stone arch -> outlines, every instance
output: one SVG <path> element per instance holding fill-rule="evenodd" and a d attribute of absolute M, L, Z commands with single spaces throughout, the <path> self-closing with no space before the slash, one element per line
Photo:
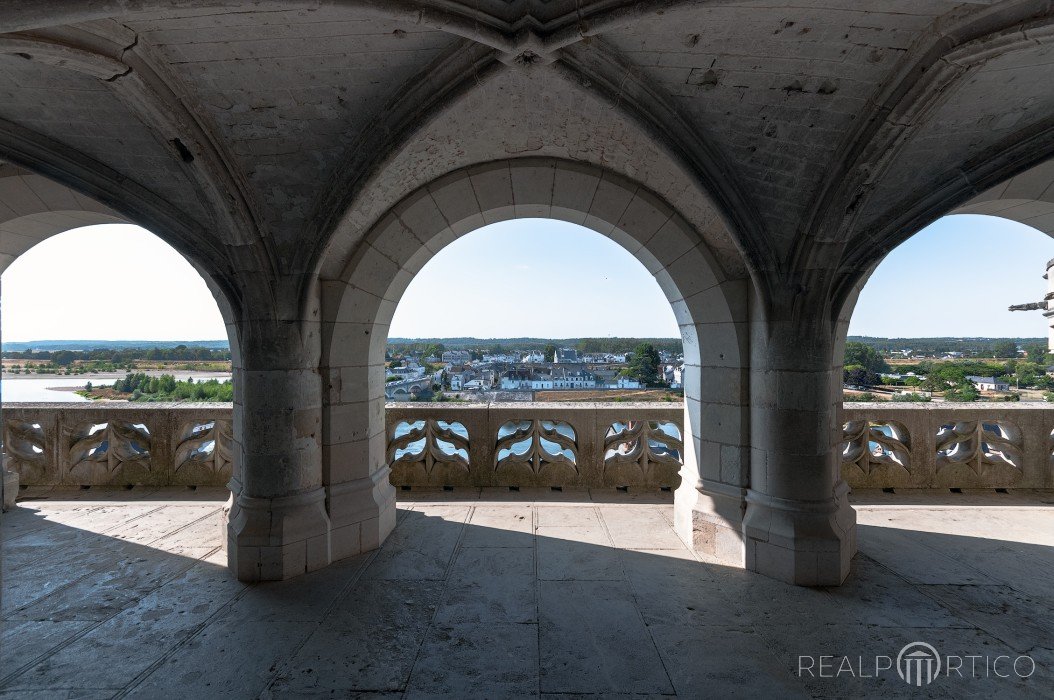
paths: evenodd
<path fill-rule="evenodd" d="M 100 224 L 128 224 L 139 225 L 136 221 L 62 184 L 16 166 L 0 162 L 0 274 L 4 271 L 16 258 L 37 244 L 55 235 L 78 228 Z M 200 261 L 186 253 L 184 246 L 175 245 L 176 249 L 195 269 L 207 284 L 220 309 L 232 347 L 235 352 L 235 329 L 233 323 L 234 316 L 229 299 L 213 277 L 205 270 Z M 163 231 L 150 231 L 171 246 L 174 242 L 167 239 Z"/>
<path fill-rule="evenodd" d="M 0 162 L 0 275 L 23 254 L 51 237 L 83 227 L 104 224 L 137 224 L 133 220 L 84 195 L 42 176 Z M 222 316 L 235 367 L 239 365 L 235 317 L 228 299 L 222 288 L 200 262 L 174 246 L 177 251 L 199 274 L 211 292 Z M 17 487 L 17 475 L 5 473 L 5 492 Z M 242 429 L 236 419 L 233 440 L 238 445 Z M 235 476 L 239 469 L 238 450 L 233 448 Z M 160 239 L 171 245 L 163 234 L 153 233 Z"/>
<path fill-rule="evenodd" d="M 747 396 L 749 279 L 728 277 L 700 235 L 665 201 L 640 184 L 593 165 L 552 158 L 518 158 L 478 164 L 446 174 L 407 196 L 377 221 L 353 251 L 330 251 L 348 261 L 335 279 L 322 279 L 323 473 L 330 518 L 333 558 L 348 556 L 378 545 L 394 525 L 394 490 L 387 479 L 383 360 L 389 324 L 403 292 L 418 271 L 447 244 L 484 225 L 514 218 L 551 218 L 580 224 L 614 240 L 635 256 L 654 276 L 673 307 L 685 346 L 685 464 L 676 497 L 678 530 L 686 540 L 742 563 L 740 524 L 748 475 L 749 431 Z"/>
<path fill-rule="evenodd" d="M 1054 158 L 1041 163 L 978 194 L 964 203 L 949 209 L 939 216 L 966 214 L 987 215 L 1022 223 L 1054 238 Z M 840 353 L 844 345 L 850 319 L 860 293 L 876 269 L 891 251 L 915 235 L 919 230 L 903 230 L 891 239 L 889 245 L 875 249 L 859 270 L 849 272 L 848 284 L 843 285 L 845 292 L 838 317 L 836 341 Z M 835 357 L 840 363 L 841 353 Z"/>

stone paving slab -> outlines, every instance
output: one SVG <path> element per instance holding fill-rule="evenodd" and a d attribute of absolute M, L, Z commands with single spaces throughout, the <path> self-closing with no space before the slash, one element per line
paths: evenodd
<path fill-rule="evenodd" d="M 919 697 L 1054 697 L 1054 494 L 1048 492 L 943 494 L 879 494 L 858 506 L 860 551 L 846 584 L 836 588 L 799 588 L 706 560 L 691 552 L 671 530 L 671 504 L 594 497 L 593 491 L 524 493 L 522 500 L 502 500 L 504 493 L 457 501 L 441 491 L 400 505 L 396 529 L 383 548 L 286 582 L 246 585 L 233 580 L 224 565 L 218 520 L 226 492 L 134 491 L 127 501 L 108 493 L 49 490 L 3 516 L 3 610 L 0 631 L 0 698 L 113 697 L 175 698 L 426 697 Z M 1034 658 L 1038 669 L 1028 678 L 940 678 L 922 689 L 909 686 L 891 671 L 879 678 L 799 674 L 800 656 L 892 657 L 912 641 L 926 641 L 945 653 Z"/>

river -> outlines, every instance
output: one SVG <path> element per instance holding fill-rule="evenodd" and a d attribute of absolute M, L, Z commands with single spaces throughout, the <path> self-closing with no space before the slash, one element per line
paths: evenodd
<path fill-rule="evenodd" d="M 88 402 L 89 400 L 75 393 L 76 390 L 82 389 L 89 380 L 94 386 L 107 386 L 124 377 L 127 372 L 110 372 L 67 376 L 61 375 L 15 375 L 5 373 L 0 380 L 0 397 L 4 403 L 27 402 L 54 402 L 75 403 Z M 171 373 L 178 381 L 192 378 L 196 381 L 216 379 L 222 382 L 231 378 L 231 373 L 151 370 L 142 372 L 153 377 Z"/>

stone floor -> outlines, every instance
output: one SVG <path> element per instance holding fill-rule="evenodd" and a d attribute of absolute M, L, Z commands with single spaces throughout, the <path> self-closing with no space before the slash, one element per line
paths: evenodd
<path fill-rule="evenodd" d="M 1054 696 L 1054 494 L 1048 492 L 857 494 L 860 548 L 850 579 L 839 588 L 804 590 L 696 558 L 674 535 L 668 494 L 482 492 L 401 493 L 398 527 L 383 549 L 291 581 L 247 586 L 232 579 L 224 567 L 217 520 L 224 493 L 207 491 L 25 491 L 18 507 L 0 522 L 3 545 L 2 633 L 0 637 L 0 696 L 25 698 L 166 697 L 193 698 L 230 697 L 601 697 Z M 915 640 L 932 644 L 943 657 L 964 657 L 964 666 L 920 688 L 907 685 L 894 670 L 874 670 Z"/>

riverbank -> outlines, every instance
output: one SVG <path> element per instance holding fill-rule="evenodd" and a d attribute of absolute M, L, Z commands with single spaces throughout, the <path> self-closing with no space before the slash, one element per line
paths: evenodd
<path fill-rule="evenodd" d="M 32 375 L 16 374 L 5 372 L 0 375 L 0 394 L 4 402 L 64 402 L 79 403 L 91 400 L 74 393 L 83 390 L 89 381 L 94 386 L 112 386 L 114 382 L 127 376 L 128 371 L 91 373 L 79 375 Z M 184 371 L 174 371 L 151 370 L 142 372 L 150 376 L 173 375 L 177 381 L 185 381 L 192 378 L 197 382 L 215 379 L 221 382 L 232 378 L 230 372 Z"/>

